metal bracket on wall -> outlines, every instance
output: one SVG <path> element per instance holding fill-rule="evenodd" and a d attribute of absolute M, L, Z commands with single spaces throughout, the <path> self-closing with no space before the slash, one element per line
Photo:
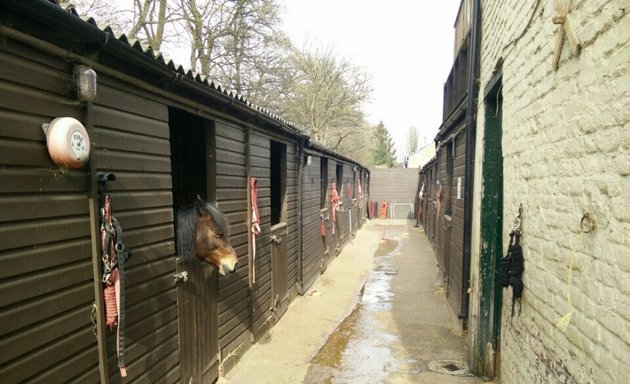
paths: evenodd
<path fill-rule="evenodd" d="M 511 233 L 517 236 L 521 236 L 522 233 L 522 229 L 521 224 L 523 208 L 522 203 L 519 203 L 519 208 L 514 220 L 514 224 L 513 229 Z"/>
<path fill-rule="evenodd" d="M 105 194 L 106 186 L 107 182 L 116 180 L 116 176 L 114 173 L 104 172 L 99 172 L 96 179 L 97 181 L 97 185 L 98 199 L 99 207 L 103 207 L 103 199 Z"/>

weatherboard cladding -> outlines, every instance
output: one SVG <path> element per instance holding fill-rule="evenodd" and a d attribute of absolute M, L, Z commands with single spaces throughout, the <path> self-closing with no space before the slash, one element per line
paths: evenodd
<path fill-rule="evenodd" d="M 321 264 L 324 253 L 324 240 L 321 235 L 321 219 L 320 215 L 321 207 L 321 165 L 322 157 L 311 155 L 312 159 L 312 163 L 304 168 L 302 183 L 302 231 L 303 235 L 302 246 L 302 262 L 303 284 L 303 291 L 307 291 L 313 284 L 316 280 L 320 273 Z"/>
<path fill-rule="evenodd" d="M 287 230 L 288 234 L 287 251 L 287 284 L 290 298 L 296 296 L 297 292 L 296 284 L 298 271 L 297 266 L 298 248 L 297 205 L 297 146 L 295 142 L 283 140 L 258 131 L 252 131 L 250 135 L 250 174 L 257 179 L 258 195 L 258 205 L 262 232 L 256 239 L 256 281 L 253 287 L 254 291 L 253 304 L 253 331 L 258 336 L 270 325 L 272 300 L 272 290 L 271 247 L 270 236 L 271 232 L 270 151 L 270 140 L 275 140 L 286 144 L 287 154 L 287 197 Z"/>
<path fill-rule="evenodd" d="M 445 217 L 445 202 L 447 194 L 446 191 L 446 178 L 447 160 L 446 150 L 445 147 L 438 151 L 438 177 L 439 185 L 436 190 L 436 198 L 439 203 L 439 209 L 436 222 L 437 229 L 436 238 L 438 262 L 442 271 L 443 278 L 445 282 L 449 276 L 450 260 L 449 254 L 450 238 L 450 226 L 448 226 Z"/>
<path fill-rule="evenodd" d="M 343 211 L 342 215 L 343 219 L 342 222 L 343 227 L 341 231 L 342 234 L 341 241 L 344 245 L 350 238 L 352 232 L 350 226 L 350 217 L 353 207 L 353 201 L 352 203 L 353 195 L 353 165 L 345 163 L 343 164 L 344 170 L 342 191 Z M 355 217 L 353 215 L 353 222 Z"/>
<path fill-rule="evenodd" d="M 125 45 L 132 48 L 150 58 L 160 65 L 177 72 L 179 74 L 195 82 L 225 95 L 246 105 L 253 110 L 260 112 L 290 128 L 298 132 L 299 130 L 295 125 L 264 107 L 259 106 L 253 103 L 243 96 L 234 91 L 231 91 L 217 82 L 204 75 L 200 74 L 189 69 L 187 70 L 181 65 L 177 64 L 171 60 L 166 61 L 162 53 L 158 51 L 154 51 L 151 46 L 142 43 L 136 39 L 130 39 L 123 33 L 116 36 L 114 32 L 110 26 L 99 26 L 98 22 L 92 17 L 82 18 L 82 20 L 109 35 Z M 69 4 L 62 8 L 75 17 L 80 18 L 77 13 L 76 9 L 73 5 Z M 50 1 L 53 3 L 58 4 L 58 1 Z"/>
<path fill-rule="evenodd" d="M 464 196 L 465 174 L 465 136 L 462 131 L 455 139 L 454 143 L 453 170 L 453 174 L 451 200 L 451 211 L 452 223 L 450 239 L 451 243 L 449 248 L 450 256 L 449 298 L 451 305 L 456 313 L 459 313 L 461 307 L 462 297 L 463 255 Z"/>
<path fill-rule="evenodd" d="M 328 209 L 328 219 L 326 224 L 327 228 L 326 245 L 328 253 L 325 253 L 324 259 L 322 263 L 322 267 L 327 267 L 337 254 L 337 250 L 340 245 L 338 225 L 334 224 L 336 227 L 333 234 L 333 227 L 331 202 L 332 184 L 335 183 L 338 192 L 339 190 L 339 186 L 337 186 L 336 171 L 337 162 L 330 159 L 328 162 L 328 172 L 327 195 L 326 202 Z M 340 219 L 339 212 L 337 212 L 336 217 L 337 223 Z"/>
<path fill-rule="evenodd" d="M 0 358 L 0 376 L 5 383 L 27 381 L 35 383 L 65 382 L 98 381 L 98 356 L 90 318 L 94 296 L 92 268 L 89 208 L 87 197 L 89 187 L 87 171 L 60 172 L 48 157 L 41 121 L 52 119 L 60 111 L 68 116 L 81 118 L 82 112 L 79 105 L 69 103 L 65 96 L 72 79 L 71 64 L 42 54 L 6 39 L 0 49 L 0 59 L 3 69 L 0 73 L 0 223 Z"/>
<path fill-rule="evenodd" d="M 265 332 L 263 328 L 269 320 L 271 315 L 271 248 L 269 244 L 269 235 L 271 226 L 270 159 L 270 144 L 269 139 L 264 137 L 261 133 L 253 131 L 250 135 L 250 175 L 257 179 L 258 203 L 260 218 L 261 234 L 256 237 L 256 253 L 255 272 L 256 280 L 253 286 L 253 333 Z"/>
<path fill-rule="evenodd" d="M 298 218 L 298 182 L 299 152 L 296 142 L 287 143 L 287 215 L 288 233 L 287 256 L 287 284 L 289 292 L 289 299 L 291 300 L 298 294 L 298 262 L 299 252 L 298 239 L 299 235 Z"/>
<path fill-rule="evenodd" d="M 424 185 L 424 196 L 422 210 L 422 223 L 425 233 L 435 248 L 436 234 L 435 236 L 437 218 L 435 202 L 437 185 L 436 186 L 437 163 L 437 158 L 435 157 L 423 167 L 420 173 L 421 186 Z"/>
<path fill-rule="evenodd" d="M 99 72 L 98 99 L 86 106 L 71 98 L 73 63 L 32 49 L 7 37 L 0 52 L 3 65 L 0 74 L 0 182 L 0 267 L 0 286 L 4 294 L 0 306 L 0 346 L 12 344 L 12 348 L 0 348 L 0 376 L 10 381 L 55 382 L 95 382 L 99 380 L 98 347 L 92 331 L 91 312 L 95 299 L 90 227 L 91 222 L 88 196 L 91 180 L 87 171 L 60 171 L 48 158 L 41 123 L 59 116 L 72 116 L 85 123 L 91 135 L 93 150 L 90 166 L 96 171 L 114 172 L 118 178 L 107 185 L 113 199 L 113 210 L 125 231 L 125 242 L 134 253 L 128 265 L 126 361 L 130 380 L 177 382 L 179 378 L 177 288 L 172 284 L 175 264 L 172 186 L 168 107 L 175 101 Z M 298 270 L 298 153 L 296 139 L 305 137 L 296 132 L 281 139 L 267 130 L 278 131 L 263 119 L 255 130 L 251 122 L 240 124 L 214 117 L 216 141 L 216 199 L 231 225 L 231 241 L 239 258 L 239 271 L 228 278 L 219 279 L 218 296 L 219 343 L 222 358 L 226 359 L 249 341 L 250 330 L 257 331 L 270 319 L 271 293 L 269 154 L 269 138 L 287 144 L 287 282 L 290 300 L 297 294 Z M 251 141 L 250 173 L 259 178 L 259 202 L 263 231 L 257 242 L 257 280 L 252 297 L 249 288 L 248 230 L 247 144 L 248 134 Z M 112 383 L 121 381 L 116 366 L 114 335 L 107 336 L 107 375 Z M 175 69 L 173 65 L 134 44 L 125 54 L 141 51 L 165 67 Z M 329 262 L 336 254 L 339 231 L 333 240 L 329 221 L 326 236 L 330 243 Z M 218 92 L 227 93 L 197 76 L 187 73 L 187 77 Z M 319 212 L 315 209 L 312 221 L 315 235 L 319 237 Z M 335 161 L 329 161 L 329 183 L 335 180 Z M 345 164 L 344 179 L 352 180 L 352 165 Z M 241 115 L 230 109 L 226 113 L 230 119 L 240 121 Z M 346 159 L 330 150 L 324 151 L 332 158 Z M 310 269 L 317 272 L 319 261 L 314 261 Z M 247 102 L 237 95 L 229 96 L 241 102 Z M 198 113 L 214 113 L 209 107 Z M 119 41 L 130 46 L 123 35 Z"/>
<path fill-rule="evenodd" d="M 116 180 L 107 183 L 107 193 L 111 194 L 113 213 L 123 227 L 125 244 L 133 251 L 126 269 L 126 345 L 125 356 L 130 380 L 148 377 L 168 377 L 176 381 L 179 377 L 177 293 L 172 277 L 175 271 L 175 259 L 169 131 L 167 106 L 155 101 L 151 95 L 102 75 L 99 79 L 99 95 L 92 107 L 94 153 L 91 160 L 98 172 L 110 172 L 116 174 Z M 116 362 L 115 333 L 109 333 L 107 339 L 109 382 L 120 382 Z"/>
<path fill-rule="evenodd" d="M 442 189 L 443 199 L 441 205 L 441 210 L 436 222 L 435 232 L 435 241 L 438 251 L 438 261 L 442 270 L 444 280 L 448 283 L 447 290 L 448 300 L 452 308 L 456 313 L 460 312 L 462 297 L 463 255 L 463 223 L 465 172 L 465 136 L 462 129 L 451 141 L 443 142 L 438 152 L 438 176 Z M 449 172 L 447 157 L 452 156 L 452 168 Z M 446 211 L 447 199 L 450 199 L 450 212 Z M 449 221 L 446 217 L 450 218 L 450 224 L 446 225 Z M 436 185 L 436 194 L 439 189 Z"/>
<path fill-rule="evenodd" d="M 247 340 L 250 320 L 248 262 L 248 243 L 249 229 L 247 225 L 247 203 L 248 199 L 247 188 L 246 157 L 246 131 L 239 126 L 219 120 L 215 122 L 216 180 L 216 191 L 217 205 L 224 213 L 230 224 L 230 242 L 237 254 L 239 267 L 235 273 L 225 278 L 219 278 L 218 299 L 219 327 L 219 345 L 222 356 L 227 356 Z"/>

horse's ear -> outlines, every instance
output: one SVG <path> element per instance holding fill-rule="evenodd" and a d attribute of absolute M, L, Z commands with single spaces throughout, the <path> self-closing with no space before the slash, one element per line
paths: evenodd
<path fill-rule="evenodd" d="M 206 202 L 199 196 L 201 195 L 197 195 L 195 200 L 194 202 L 194 206 L 196 210 L 199 215 L 204 215 L 206 210 Z"/>

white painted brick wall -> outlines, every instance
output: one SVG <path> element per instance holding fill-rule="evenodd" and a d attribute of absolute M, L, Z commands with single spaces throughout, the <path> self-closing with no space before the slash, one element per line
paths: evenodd
<path fill-rule="evenodd" d="M 554 0 L 542 0 L 530 27 L 517 44 L 503 48 L 525 28 L 537 0 L 482 0 L 483 15 L 481 73 L 481 96 L 499 59 L 503 59 L 504 240 L 508 238 L 513 216 L 520 202 L 524 205 L 523 238 L 525 265 L 522 313 L 510 320 L 511 291 L 505 291 L 501 334 L 501 383 L 630 383 L 630 220 L 630 0 L 573 1 L 572 22 L 583 45 L 580 57 L 571 56 L 566 39 L 558 71 L 551 69 L 556 27 L 551 20 L 555 11 Z M 479 218 L 484 105 L 480 102 L 478 114 L 475 193 L 473 220 L 471 329 L 474 337 L 478 293 Z M 584 235 L 577 247 L 572 286 L 567 286 L 567 268 L 572 246 L 578 237 L 580 219 L 586 210 L 598 221 L 594 234 Z M 565 334 L 554 324 L 567 310 L 566 295 L 570 288 L 575 311 Z"/>

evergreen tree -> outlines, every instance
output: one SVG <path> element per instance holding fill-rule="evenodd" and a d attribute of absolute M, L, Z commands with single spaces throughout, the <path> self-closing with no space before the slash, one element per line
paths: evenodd
<path fill-rule="evenodd" d="M 384 165 L 389 168 L 396 166 L 396 156 L 393 141 L 388 131 L 385 127 L 382 121 L 376 126 L 373 134 L 374 144 L 374 149 L 372 150 L 374 165 Z"/>

